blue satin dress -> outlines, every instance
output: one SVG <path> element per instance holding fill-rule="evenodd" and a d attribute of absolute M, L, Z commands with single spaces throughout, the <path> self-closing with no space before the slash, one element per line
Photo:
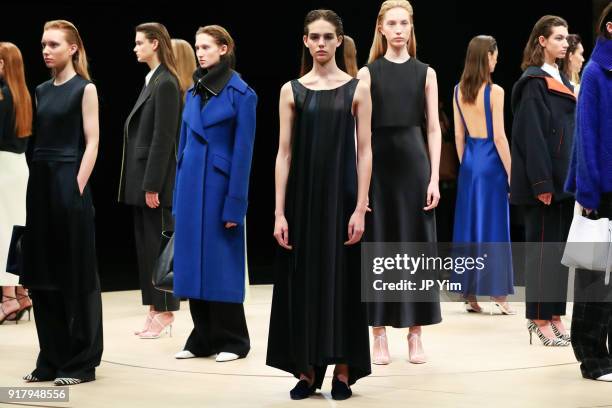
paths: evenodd
<path fill-rule="evenodd" d="M 508 187 L 507 176 L 493 139 L 493 124 L 490 103 L 491 86 L 487 84 L 484 91 L 484 99 L 487 134 L 487 138 L 473 137 L 469 132 L 458 99 L 458 87 L 455 88 L 455 98 L 465 131 L 465 147 L 459 173 L 453 239 L 453 244 L 468 243 L 477 243 L 482 245 L 470 246 L 469 250 L 472 255 L 485 256 L 484 270 L 466 270 L 460 274 L 454 271 L 451 276 L 451 282 L 461 283 L 461 293 L 465 296 L 469 295 L 498 297 L 514 293 L 512 259 L 510 244 Z"/>

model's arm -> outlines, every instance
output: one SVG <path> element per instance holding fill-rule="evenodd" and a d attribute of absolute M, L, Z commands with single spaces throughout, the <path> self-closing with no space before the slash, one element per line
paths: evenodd
<path fill-rule="evenodd" d="M 438 112 L 438 89 L 436 73 L 432 68 L 428 68 L 425 88 L 425 92 L 427 119 L 427 134 L 431 171 L 431 177 L 427 192 L 427 206 L 423 209 L 427 211 L 436 208 L 440 200 L 439 185 L 439 170 L 441 150 L 441 131 Z"/>
<path fill-rule="evenodd" d="M 455 141 L 458 158 L 460 163 L 462 162 L 465 145 L 465 126 L 457 105 L 457 101 L 453 95 L 453 109 L 454 125 Z"/>
<path fill-rule="evenodd" d="M 91 175 L 97 158 L 99 142 L 99 123 L 98 100 L 97 91 L 95 85 L 91 83 L 85 87 L 82 102 L 83 127 L 85 139 L 85 149 L 84 153 L 77 176 L 77 180 L 80 193 L 83 194 L 83 190 Z"/>
<path fill-rule="evenodd" d="M 275 171 L 275 217 L 274 236 L 281 247 L 288 249 L 293 249 L 289 244 L 289 235 L 288 224 L 285 215 L 285 199 L 287 183 L 291 162 L 291 145 L 292 129 L 295 112 L 295 108 L 293 94 L 291 85 L 288 81 L 281 89 L 279 104 L 280 127 L 279 130 L 279 146 L 276 160 Z"/>
<path fill-rule="evenodd" d="M 181 102 L 181 95 L 177 83 L 172 80 L 169 79 L 165 80 L 160 80 L 155 92 L 155 110 L 153 134 L 145 170 L 142 189 L 146 192 L 145 197 L 148 206 L 152 208 L 157 208 L 160 204 L 158 195 L 162 188 L 166 179 L 166 175 L 170 164 L 170 158 L 173 153 L 176 140 L 180 117 Z"/>
<path fill-rule="evenodd" d="M 496 148 L 508 177 L 508 184 L 510 184 L 511 166 L 511 157 L 509 145 L 505 132 L 504 119 L 504 89 L 497 85 L 493 85 L 491 93 L 494 141 Z"/>
<path fill-rule="evenodd" d="M 598 83 L 596 78 L 589 69 L 583 75 L 583 79 L 576 111 L 576 133 L 575 137 L 576 159 L 576 199 L 586 210 L 593 210 L 599 208 L 601 197 L 600 186 L 601 175 L 599 169 L 599 159 L 598 150 L 601 145 L 601 140 L 604 135 L 600 133 L 601 121 L 606 119 L 600 117 L 599 110 L 601 103 L 601 94 L 605 87 Z"/>
<path fill-rule="evenodd" d="M 548 206 L 552 201 L 552 195 L 554 191 L 552 162 L 546 138 L 549 131 L 551 114 L 540 94 L 538 79 L 531 79 L 530 83 L 526 84 L 518 107 L 515 113 L 513 123 L 513 146 L 523 155 L 528 181 L 530 182 L 533 196 Z"/>
<path fill-rule="evenodd" d="M 225 198 L 222 217 L 226 227 L 227 228 L 242 224 L 246 215 L 248 203 L 248 192 L 256 126 L 256 115 L 257 97 L 255 93 L 249 89 L 237 107 L 235 132 L 228 191 Z"/>
<path fill-rule="evenodd" d="M 354 99 L 354 109 L 357 125 L 357 162 L 358 184 L 357 201 L 355 210 L 350 219 L 348 227 L 348 241 L 345 242 L 346 245 L 351 245 L 360 241 L 364 232 L 365 226 L 365 214 L 367 210 L 369 188 L 371 176 L 372 168 L 371 133 L 371 121 L 372 105 L 369 84 L 365 81 L 360 81 L 357 86 Z"/>
<path fill-rule="evenodd" d="M 371 76 L 368 67 L 363 67 L 358 71 L 357 78 L 361 81 L 359 82 L 363 82 L 368 85 L 368 89 L 371 85 Z"/>

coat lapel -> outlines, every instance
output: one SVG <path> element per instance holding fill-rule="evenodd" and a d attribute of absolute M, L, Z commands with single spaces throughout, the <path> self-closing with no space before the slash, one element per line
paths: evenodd
<path fill-rule="evenodd" d="M 201 104 L 201 100 L 199 95 L 193 96 L 188 90 L 187 97 L 187 101 L 186 101 L 183 113 L 183 121 L 187 124 L 190 129 L 199 135 L 207 142 L 208 141 L 204 133 L 204 127 L 202 123 L 202 112 L 200 109 Z"/>
<path fill-rule="evenodd" d="M 222 93 L 217 96 L 212 97 L 208 103 L 204 108 L 201 115 L 202 119 L 202 126 L 206 128 L 222 122 L 235 116 L 235 111 L 232 102 L 229 97 L 228 88 L 227 85 L 222 92 Z"/>
<path fill-rule="evenodd" d="M 164 66 L 160 65 L 155 71 L 152 76 L 147 87 L 146 85 L 141 92 L 125 124 L 129 124 L 130 121 L 133 115 L 136 113 L 151 94 L 154 87 L 155 81 L 158 79 L 162 72 L 166 70 Z"/>

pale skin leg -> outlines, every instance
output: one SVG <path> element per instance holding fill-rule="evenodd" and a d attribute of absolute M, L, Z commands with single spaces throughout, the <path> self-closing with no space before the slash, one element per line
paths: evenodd
<path fill-rule="evenodd" d="M 19 310 L 20 307 L 18 302 L 16 299 L 16 286 L 3 286 L 2 289 L 2 307 L 0 311 L 0 319 L 4 318 Z"/>

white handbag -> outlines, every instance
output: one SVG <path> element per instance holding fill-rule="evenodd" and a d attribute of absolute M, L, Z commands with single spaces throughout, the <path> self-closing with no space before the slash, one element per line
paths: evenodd
<path fill-rule="evenodd" d="M 601 218 L 597 220 L 592 220 L 582 215 L 582 208 L 578 202 L 576 202 L 572 221 L 564 253 L 561 262 L 565 266 L 588 270 L 605 272 L 605 285 L 609 284 L 612 267 L 612 221 L 606 218 Z"/>

